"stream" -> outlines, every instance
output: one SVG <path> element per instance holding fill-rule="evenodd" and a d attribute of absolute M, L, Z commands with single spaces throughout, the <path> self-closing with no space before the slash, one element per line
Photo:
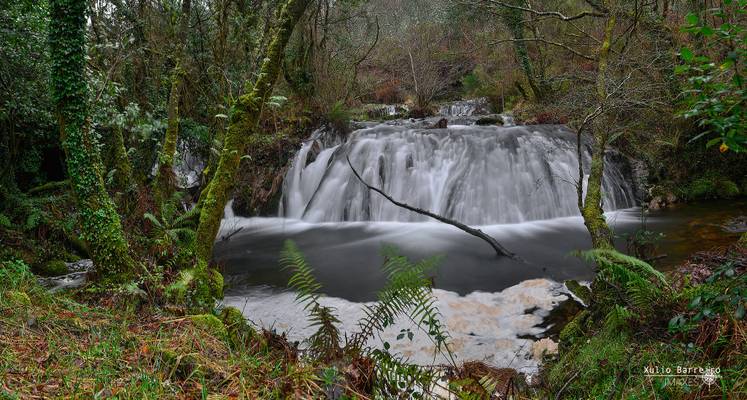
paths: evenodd
<path fill-rule="evenodd" d="M 572 182 L 579 176 L 574 134 L 562 126 L 475 126 L 468 107 L 456 108 L 466 115 L 450 115 L 447 129 L 427 129 L 438 119 L 363 124 L 347 138 L 316 132 L 301 148 L 287 173 L 278 218 L 244 218 L 235 216 L 228 206 L 215 249 L 215 260 L 223 266 L 227 287 L 224 303 L 237 307 L 255 324 L 287 333 L 290 340 L 301 341 L 312 333 L 302 307 L 295 303 L 295 294 L 287 289 L 289 273 L 278 268 L 278 256 L 285 240 L 293 240 L 304 253 L 325 293 L 321 303 L 335 307 L 342 332 L 353 333 L 366 305 L 373 301 L 386 280 L 381 270 L 383 246 L 393 246 L 414 261 L 436 255 L 443 257 L 433 279 L 436 303 L 451 336 L 451 348 L 458 361 L 477 360 L 526 372 L 535 371 L 542 350 L 549 343 L 538 339 L 553 334 L 553 325 L 574 308 L 572 297 L 561 282 L 568 279 L 590 281 L 595 271 L 573 253 L 590 247 L 590 239 L 576 208 L 576 192 Z M 725 232 L 723 226 L 730 218 L 747 213 L 747 203 L 731 201 L 717 205 L 683 205 L 649 213 L 645 219 L 646 229 L 664 233 L 657 252 L 668 256 L 658 261 L 657 267 L 665 270 L 682 261 L 688 254 L 733 241 L 739 234 Z M 627 160 L 613 152 L 608 157 L 604 186 L 606 215 L 621 250 L 625 250 L 627 236 L 642 227 L 641 208 L 637 208 L 639 195 Z M 497 256 L 486 243 L 455 228 L 393 206 L 376 193 L 370 193 L 355 179 L 346 162 L 348 156 L 366 181 L 399 200 L 477 226 L 527 262 L 523 263 Z M 376 348 L 389 341 L 392 350 L 420 364 L 445 363 L 447 357 L 434 353 L 432 343 L 408 321 L 400 321 L 367 344 Z M 397 340 L 398 334 L 409 328 L 416 336 Z M 584 143 L 584 166 L 588 166 L 588 143 Z"/>

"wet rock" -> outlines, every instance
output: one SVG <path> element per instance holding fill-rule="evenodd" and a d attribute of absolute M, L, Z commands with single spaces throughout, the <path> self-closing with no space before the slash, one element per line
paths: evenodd
<path fill-rule="evenodd" d="M 306 161 L 305 166 L 307 166 L 315 161 L 322 149 L 320 142 L 318 140 L 314 140 L 310 150 L 309 151 Z"/>
<path fill-rule="evenodd" d="M 655 196 L 649 201 L 648 206 L 648 210 L 658 210 L 666 208 L 671 206 L 679 202 L 679 198 L 671 192 L 669 192 L 662 195 Z"/>
<path fill-rule="evenodd" d="M 92 260 L 88 259 L 83 259 L 70 263 L 66 263 L 67 273 L 60 276 L 41 278 L 38 279 L 39 284 L 47 288 L 52 292 L 70 288 L 76 288 L 82 286 L 87 280 L 87 274 L 95 269 Z"/>
<path fill-rule="evenodd" d="M 481 126 L 496 125 L 503 126 L 504 124 L 504 120 L 502 116 L 498 115 L 492 115 L 488 116 L 482 117 L 475 121 L 475 125 Z"/>
<path fill-rule="evenodd" d="M 723 225 L 723 229 L 727 232 L 732 233 L 740 233 L 747 232 L 747 216 L 739 216 L 728 221 Z"/>
<path fill-rule="evenodd" d="M 442 105 L 439 110 L 439 115 L 448 116 L 468 116 L 486 114 L 490 112 L 490 104 L 487 98 L 479 98 L 477 99 L 458 101 Z"/>
<path fill-rule="evenodd" d="M 648 207 L 651 210 L 658 210 L 662 208 L 666 204 L 661 196 L 656 196 L 649 202 Z"/>
<path fill-rule="evenodd" d="M 82 259 L 71 263 L 67 263 L 67 268 L 70 273 L 77 272 L 87 272 L 93 270 L 93 261 L 90 259 Z"/>
<path fill-rule="evenodd" d="M 544 356 L 554 355 L 558 353 L 558 343 L 548 338 L 544 338 L 538 341 L 537 341 L 532 344 L 532 353 L 533 357 L 536 361 L 541 362 Z"/>
<path fill-rule="evenodd" d="M 433 126 L 429 127 L 429 129 L 446 129 L 448 126 L 448 121 L 446 118 L 442 118 L 438 120 Z"/>

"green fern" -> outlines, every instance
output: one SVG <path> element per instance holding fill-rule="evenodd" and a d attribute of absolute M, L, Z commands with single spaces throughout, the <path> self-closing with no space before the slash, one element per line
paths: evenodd
<path fill-rule="evenodd" d="M 435 299 L 432 295 L 431 282 L 427 274 L 435 268 L 441 261 L 441 257 L 431 257 L 414 264 L 405 257 L 397 254 L 393 247 L 384 247 L 385 262 L 383 268 L 384 272 L 388 279 L 387 285 L 378 293 L 378 302 L 372 306 L 367 306 L 363 309 L 366 315 L 358 324 L 359 330 L 352 335 L 349 346 L 353 349 L 361 349 L 374 334 L 393 324 L 398 317 L 405 316 L 411 320 L 434 341 L 437 351 L 448 350 L 445 345 L 449 337 L 446 328 L 439 322 L 441 315 L 435 304 Z"/>
<path fill-rule="evenodd" d="M 587 260 L 596 262 L 599 269 L 597 280 L 607 285 L 613 293 L 617 294 L 616 304 L 628 305 L 645 312 L 651 312 L 653 304 L 659 303 L 670 297 L 671 289 L 664 275 L 648 264 L 638 259 L 620 253 L 614 250 L 602 249 L 596 249 L 582 253 Z"/>
<path fill-rule="evenodd" d="M 198 211 L 196 207 L 190 210 L 180 214 L 178 207 L 182 194 L 177 192 L 167 201 L 161 204 L 159 217 L 151 213 L 146 213 L 142 216 L 150 222 L 153 226 L 160 242 L 164 244 L 170 244 L 189 245 L 194 242 L 196 235 L 193 224 L 194 219 L 198 215 Z"/>
<path fill-rule="evenodd" d="M 308 341 L 311 354 L 316 357 L 331 360 L 347 354 L 352 355 L 364 354 L 375 360 L 377 367 L 377 382 L 376 389 L 380 398 L 403 398 L 414 397 L 430 388 L 435 376 L 432 371 L 408 363 L 404 360 L 388 352 L 388 344 L 384 343 L 384 350 L 374 349 L 365 346 L 368 340 L 392 324 L 399 318 L 408 318 L 433 341 L 437 349 L 455 364 L 447 343 L 449 338 L 446 328 L 440 321 L 441 315 L 436 306 L 428 273 L 438 265 L 440 258 L 434 257 L 413 263 L 390 247 L 384 249 L 385 262 L 382 268 L 389 282 L 379 293 L 377 304 L 364 307 L 365 316 L 358 322 L 358 331 L 351 336 L 344 347 L 340 347 L 340 335 L 337 326 L 340 322 L 334 314 L 334 309 L 320 305 L 319 300 L 322 286 L 317 281 L 298 247 L 291 241 L 286 241 L 280 259 L 281 267 L 292 271 L 289 286 L 297 292 L 296 299 L 309 314 L 309 323 L 318 330 Z"/>
<path fill-rule="evenodd" d="M 429 392 L 438 378 L 435 370 L 409 363 L 400 356 L 393 355 L 387 351 L 377 350 L 373 350 L 368 355 L 375 361 L 376 367 L 376 384 L 374 388 L 375 392 L 373 398 L 380 399 L 385 399 L 394 398 L 398 399 L 419 398 L 429 398 L 424 395 Z"/>
<path fill-rule="evenodd" d="M 292 270 L 292 276 L 289 281 L 289 286 L 297 292 L 296 301 L 303 305 L 308 314 L 310 326 L 316 328 L 316 332 L 308 339 L 309 350 L 315 358 L 330 360 L 338 357 L 341 353 L 339 328 L 335 325 L 341 323 L 334 314 L 334 309 L 319 304 L 321 286 L 313 275 L 312 269 L 307 263 L 299 248 L 292 241 L 287 240 L 281 253 L 280 262 L 282 269 Z"/>

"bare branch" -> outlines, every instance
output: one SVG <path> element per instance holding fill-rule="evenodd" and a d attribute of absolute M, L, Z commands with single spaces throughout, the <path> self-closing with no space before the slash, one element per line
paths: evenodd
<path fill-rule="evenodd" d="M 369 185 L 360 175 L 354 167 L 349 157 L 347 157 L 348 164 L 356 177 L 360 182 L 370 190 L 377 192 L 390 202 L 399 207 L 430 217 L 439 221 L 453 226 L 469 234 L 479 238 L 487 242 L 494 250 L 498 256 L 505 256 L 518 261 L 522 261 L 516 255 L 505 248 L 492 237 L 477 229 L 473 228 L 454 220 L 449 219 L 440 215 L 400 202 L 394 199 L 382 190 L 376 187 Z"/>
<path fill-rule="evenodd" d="M 539 11 L 529 7 L 525 7 L 509 4 L 502 1 L 494 0 L 484 0 L 492 4 L 507 8 L 531 13 L 535 15 L 555 18 L 564 21 L 572 21 L 587 17 L 605 17 L 606 14 L 599 12 L 585 11 L 573 16 L 566 16 L 559 12 L 555 11 Z"/>
<path fill-rule="evenodd" d="M 596 61 L 595 58 L 584 54 L 562 43 L 555 42 L 540 38 L 531 38 L 517 39 L 511 38 L 509 39 L 505 39 L 492 42 L 492 44 L 500 44 L 510 42 L 539 42 L 559 47 L 564 49 L 582 58 L 592 61 Z"/>

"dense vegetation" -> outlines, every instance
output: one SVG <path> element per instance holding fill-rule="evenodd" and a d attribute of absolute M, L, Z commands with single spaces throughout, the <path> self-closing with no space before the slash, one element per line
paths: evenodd
<path fill-rule="evenodd" d="M 607 151 L 613 148 L 646 166 L 646 204 L 732 199 L 747 194 L 747 62 L 747 1 L 653 0 L 494 1 L 296 0 L 6 0 L 0 11 L 0 294 L 0 398 L 53 397 L 184 398 L 380 398 L 420 396 L 442 375 L 450 378 L 442 385 L 462 398 L 484 398 L 506 390 L 525 398 L 696 398 L 746 395 L 745 321 L 747 237 L 728 248 L 700 254 L 666 277 L 645 262 L 611 250 L 613 235 L 602 212 L 601 185 Z M 366 347 L 367 340 L 398 317 L 416 321 L 448 359 L 448 338 L 432 300 L 428 275 L 436 261 L 411 262 L 388 249 L 384 269 L 389 281 L 354 335 L 342 338 L 334 311 L 318 303 L 319 287 L 299 250 L 288 243 L 282 263 L 294 273 L 291 283 L 318 330 L 303 352 L 280 335 L 250 326 L 236 309 L 220 307 L 224 283 L 220 268 L 211 259 L 224 207 L 232 197 L 235 209 L 246 216 L 274 213 L 289 158 L 315 127 L 326 124 L 344 135 L 354 119 L 381 118 L 381 104 L 396 105 L 400 118 L 432 116 L 441 102 L 485 96 L 496 112 L 510 112 L 522 124 L 567 124 L 593 146 L 587 191 L 578 177 L 578 205 L 596 249 L 584 254 L 599 270 L 590 290 L 571 281 L 567 284 L 587 306 L 560 333 L 560 355 L 547 358 L 538 383 L 527 388 L 512 372 L 474 363 L 444 366 L 442 371 L 409 365 L 394 354 Z M 641 376 L 643 366 L 694 361 L 720 367 L 722 379 L 714 387 L 690 387 Z M 35 277 L 67 274 L 67 262 L 92 258 L 95 269 L 87 286 L 70 292 L 50 293 L 37 284 Z M 189 155 L 206 161 L 193 183 L 173 171 Z"/>

